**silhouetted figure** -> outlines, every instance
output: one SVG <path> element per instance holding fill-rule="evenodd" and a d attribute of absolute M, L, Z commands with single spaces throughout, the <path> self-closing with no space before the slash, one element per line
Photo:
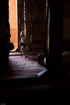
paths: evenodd
<path fill-rule="evenodd" d="M 24 35 L 24 31 L 21 31 L 20 34 L 20 45 L 21 57 L 24 55 L 26 58 L 28 57 L 31 50 L 31 46 L 30 39 L 29 39 L 25 36 Z"/>

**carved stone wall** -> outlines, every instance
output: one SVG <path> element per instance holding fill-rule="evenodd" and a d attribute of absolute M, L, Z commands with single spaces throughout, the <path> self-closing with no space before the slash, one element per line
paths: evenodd
<path fill-rule="evenodd" d="M 26 0 L 26 35 L 30 37 L 31 35 L 32 37 L 32 42 L 34 47 L 40 48 L 44 49 L 44 45 L 45 47 L 44 43 L 46 39 L 46 0 Z"/>
<path fill-rule="evenodd" d="M 17 1 L 18 3 L 18 51 L 20 51 L 20 47 L 19 43 L 20 39 L 20 33 L 23 29 L 24 32 L 24 0 L 19 0 Z"/>

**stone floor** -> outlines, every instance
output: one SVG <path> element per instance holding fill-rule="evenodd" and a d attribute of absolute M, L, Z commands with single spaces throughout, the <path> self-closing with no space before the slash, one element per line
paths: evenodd
<path fill-rule="evenodd" d="M 25 78 L 36 77 L 41 76 L 45 71 L 46 73 L 46 68 L 45 67 L 40 65 L 37 60 L 37 56 L 30 56 L 29 58 L 25 58 L 25 56 L 20 57 L 22 56 L 16 56 L 21 54 L 20 53 L 10 53 L 12 54 L 9 54 L 13 56 L 9 56 L 8 67 L 1 71 L 0 72 L 0 79 L 10 79 Z"/>

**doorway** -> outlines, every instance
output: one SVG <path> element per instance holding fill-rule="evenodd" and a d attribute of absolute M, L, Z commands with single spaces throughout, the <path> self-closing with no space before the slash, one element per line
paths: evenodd
<path fill-rule="evenodd" d="M 18 19 L 17 14 L 17 0 L 9 0 L 9 18 L 10 28 L 10 32 L 11 36 L 10 40 L 14 45 L 14 49 L 11 51 L 15 51 L 17 49 L 18 45 L 18 24 L 17 17 Z"/>
<path fill-rule="evenodd" d="M 24 23 L 26 26 L 26 35 L 28 38 L 32 35 L 33 50 L 29 57 L 25 58 L 25 56 L 9 56 L 9 60 L 8 65 L 7 72 L 5 72 L 3 73 L 7 76 L 4 78 L 13 78 L 14 79 L 19 78 L 32 77 L 36 76 L 35 77 L 39 76 L 43 73 L 46 72 L 46 68 L 43 66 L 39 64 L 40 63 L 42 62 L 40 62 L 38 63 L 38 57 L 38 53 L 44 50 L 45 49 L 44 42 L 46 34 L 46 23 L 45 25 L 46 20 L 45 16 L 46 14 L 44 6 L 45 6 L 45 2 L 43 3 L 42 4 L 41 5 L 40 10 L 39 8 L 39 4 L 41 1 L 39 1 L 38 4 L 33 0 L 33 2 L 29 2 L 29 0 L 27 0 L 26 5 L 23 5 L 26 3 L 22 1 L 24 0 L 10 0 L 9 1 L 9 20 L 10 24 L 11 42 L 13 42 L 15 47 L 14 51 L 14 53 L 16 49 L 19 48 L 18 44 L 19 46 L 20 36 L 19 38 L 21 30 L 23 30 L 25 31 Z M 35 2 L 37 4 L 37 8 L 35 4 Z M 43 8 L 43 11 L 42 12 L 41 7 Z M 17 7 L 18 6 L 18 10 L 17 12 Z M 23 18 L 26 17 L 26 20 Z M 18 5 L 17 5 L 17 1 L 18 1 Z M 41 60 L 41 61 L 43 60 L 44 63 L 44 59 Z M 43 6 L 43 7 L 42 6 L 42 5 L 43 4 Z M 25 10 L 26 8 L 26 12 Z M 42 1 L 42 3 L 43 1 L 43 0 Z M 2 76 L 3 78 L 3 75 Z"/>

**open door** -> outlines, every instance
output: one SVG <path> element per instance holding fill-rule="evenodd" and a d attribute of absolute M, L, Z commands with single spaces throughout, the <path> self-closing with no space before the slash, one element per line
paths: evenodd
<path fill-rule="evenodd" d="M 17 17 L 18 19 L 17 12 L 17 0 L 9 0 L 9 18 L 10 28 L 10 32 L 11 36 L 10 40 L 14 45 L 14 49 L 11 51 L 16 51 L 16 50 L 18 46 L 18 23 L 17 19 L 18 21 Z"/>

